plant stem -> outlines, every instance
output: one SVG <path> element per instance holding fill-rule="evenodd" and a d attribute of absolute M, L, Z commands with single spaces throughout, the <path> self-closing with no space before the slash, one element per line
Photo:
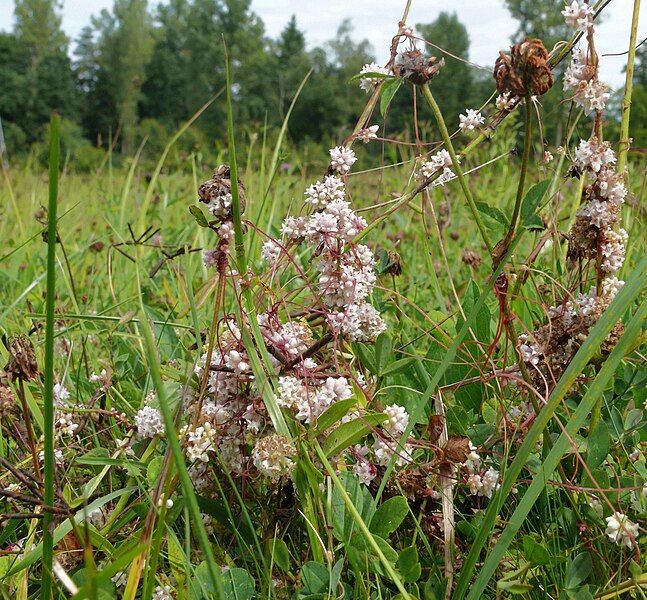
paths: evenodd
<path fill-rule="evenodd" d="M 486 245 L 490 254 L 493 250 L 493 246 L 465 178 L 462 171 L 446 125 L 441 112 L 429 88 L 428 83 L 420 87 L 423 94 L 433 112 L 439 128 L 445 146 L 450 155 L 454 171 L 458 179 L 475 222 Z"/>
<path fill-rule="evenodd" d="M 47 259 L 45 362 L 43 408 L 44 462 L 44 506 L 53 506 L 55 500 L 54 487 L 54 400 L 53 396 L 54 376 L 54 320 L 56 273 L 56 224 L 58 189 L 59 149 L 59 116 L 55 113 L 51 115 L 50 126 L 49 185 Z M 43 520 L 43 550 L 41 580 L 41 599 L 50 600 L 52 591 L 53 537 L 53 514 L 46 510 Z"/>
<path fill-rule="evenodd" d="M 513 212 L 510 221 L 510 227 L 505 239 L 512 239 L 517 227 L 524 191 L 525 182 L 530 155 L 531 147 L 532 128 L 531 111 L 531 102 L 530 95 L 526 95 L 524 104 L 525 110 L 524 133 L 524 144 L 521 167 Z"/>
<path fill-rule="evenodd" d="M 629 127 L 631 100 L 633 88 L 633 78 L 635 58 L 637 34 L 640 9 L 640 0 L 634 0 L 628 55 L 626 69 L 626 73 L 624 94 L 621 111 L 621 121 L 619 142 L 617 167 L 618 173 L 622 174 L 625 169 L 627 161 L 627 155 L 630 144 L 629 137 Z"/>

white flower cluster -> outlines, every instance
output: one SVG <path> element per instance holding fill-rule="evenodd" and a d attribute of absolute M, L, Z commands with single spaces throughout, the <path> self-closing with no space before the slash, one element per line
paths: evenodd
<path fill-rule="evenodd" d="M 148 438 L 152 438 L 158 435 L 163 435 L 165 430 L 160 410 L 150 405 L 156 401 L 156 396 L 155 392 L 151 392 L 145 397 L 144 404 L 135 415 L 135 421 L 137 436 L 142 439 Z"/>
<path fill-rule="evenodd" d="M 360 71 L 360 75 L 365 74 L 374 74 L 389 75 L 389 69 L 372 62 L 364 65 Z M 377 84 L 381 81 L 381 77 L 372 77 L 369 76 L 360 78 L 360 88 L 368 93 L 372 92 Z"/>
<path fill-rule="evenodd" d="M 461 131 L 465 132 L 469 131 L 473 131 L 485 122 L 485 118 L 479 112 L 474 109 L 467 109 L 465 115 L 461 114 L 459 117 L 459 127 Z"/>
<path fill-rule="evenodd" d="M 73 408 L 69 403 L 71 395 L 68 389 L 61 383 L 56 383 L 53 387 L 53 401 L 55 409 L 55 427 L 57 432 L 62 435 L 71 436 L 75 435 L 78 429 L 79 425 L 74 419 Z"/>
<path fill-rule="evenodd" d="M 254 464 L 259 472 L 273 480 L 276 480 L 283 476 L 289 475 L 295 466 L 296 450 L 289 439 L 285 436 L 274 434 L 260 439 L 255 446 L 252 455 Z"/>
<path fill-rule="evenodd" d="M 587 188 L 587 200 L 578 211 L 573 234 L 574 239 L 581 236 L 581 240 L 573 239 L 572 243 L 583 247 L 583 255 L 591 258 L 599 252 L 602 256 L 601 269 L 607 276 L 616 273 L 621 267 L 624 261 L 628 235 L 624 229 L 613 229 L 620 219 L 620 209 L 627 192 L 619 174 L 613 168 L 617 158 L 607 142 L 599 142 L 596 138 L 586 141 L 581 141 L 576 151 L 575 160 L 577 166 L 581 169 L 587 170 L 596 177 L 593 184 Z M 592 245 L 588 240 L 587 232 L 592 229 L 597 234 Z"/>
<path fill-rule="evenodd" d="M 565 73 L 563 87 L 564 91 L 573 91 L 572 100 L 583 108 L 586 115 L 588 115 L 595 110 L 599 111 L 603 110 L 610 95 L 608 85 L 600 81 L 597 77 L 597 67 L 589 63 L 587 51 L 580 49 L 574 49 L 571 61 Z"/>
<path fill-rule="evenodd" d="M 639 526 L 628 519 L 628 517 L 622 513 L 614 511 L 613 515 L 606 518 L 607 525 L 605 533 L 611 541 L 619 545 L 623 545 L 630 549 L 633 548 L 639 535 Z"/>
<path fill-rule="evenodd" d="M 329 150 L 330 159 L 330 163 L 333 170 L 342 174 L 346 174 L 349 173 L 352 166 L 357 160 L 354 152 L 350 147 L 344 146 L 338 146 Z"/>
<path fill-rule="evenodd" d="M 168 585 L 163 586 L 157 586 L 152 596 L 152 600 L 172 600 L 173 598 L 171 591 L 171 587 Z"/>
<path fill-rule="evenodd" d="M 343 201 L 345 198 L 345 186 L 343 180 L 336 176 L 332 175 L 324 177 L 323 182 L 318 181 L 307 188 L 305 194 L 306 196 L 305 203 L 316 208 L 325 206 L 331 202 L 336 201 Z"/>
<path fill-rule="evenodd" d="M 430 158 L 430 160 L 425 162 L 421 165 L 420 174 L 423 178 L 428 178 L 430 177 L 442 169 L 442 173 L 433 183 L 434 186 L 443 185 L 456 177 L 456 176 L 452 170 L 452 161 L 449 152 L 443 149 Z M 460 165 L 460 159 L 458 156 L 457 159 Z"/>
<path fill-rule="evenodd" d="M 180 435 L 184 437 L 187 456 L 191 462 L 200 461 L 205 463 L 209 461 L 209 453 L 215 451 L 215 444 L 216 430 L 208 420 L 202 425 L 195 427 L 185 426 L 180 431 Z"/>
<path fill-rule="evenodd" d="M 297 419 L 303 422 L 310 424 L 331 405 L 337 401 L 349 399 L 352 395 L 352 390 L 348 381 L 345 377 L 327 377 L 323 384 L 315 380 L 306 384 L 306 380 L 292 376 L 282 376 L 279 380 L 276 399 L 279 406 L 293 410 Z"/>
<path fill-rule="evenodd" d="M 364 143 L 367 143 L 372 140 L 377 139 L 377 133 L 379 129 L 379 125 L 373 125 L 368 127 L 360 129 L 356 135 L 356 139 L 360 140 Z"/>
<path fill-rule="evenodd" d="M 499 471 L 491 467 L 484 469 L 480 455 L 478 454 L 476 446 L 475 447 L 470 440 L 469 444 L 470 452 L 466 460 L 462 465 L 467 474 L 466 486 L 467 484 L 471 495 L 480 496 L 491 498 L 493 494 L 500 486 L 499 480 L 500 476 Z"/>
<path fill-rule="evenodd" d="M 513 96 L 511 92 L 504 92 L 503 94 L 499 94 L 495 101 L 495 105 L 498 110 L 503 110 L 510 111 L 515 105 L 517 98 Z"/>
<path fill-rule="evenodd" d="M 578 31 L 586 32 L 588 28 L 592 26 L 595 12 L 592 6 L 585 2 L 580 2 L 577 0 L 573 0 L 570 5 L 568 3 L 565 8 L 561 13 L 564 17 L 565 21 L 568 26 L 572 27 Z"/>

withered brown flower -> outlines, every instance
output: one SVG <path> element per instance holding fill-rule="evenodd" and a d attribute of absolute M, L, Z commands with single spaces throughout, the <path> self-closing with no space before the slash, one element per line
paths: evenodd
<path fill-rule="evenodd" d="M 34 380 L 38 375 L 38 366 L 36 360 L 33 346 L 29 338 L 24 335 L 18 335 L 11 338 L 8 343 L 5 343 L 9 352 L 9 360 L 5 368 L 6 374 L 10 380 L 15 380 L 19 379 L 25 381 Z"/>
<path fill-rule="evenodd" d="M 508 92 L 518 97 L 524 97 L 529 94 L 540 96 L 546 93 L 553 86 L 553 75 L 548 63 L 548 53 L 541 39 L 534 38 L 512 46 L 510 55 L 501 51 L 500 55 L 495 64 L 493 76 L 496 82 L 497 89 L 500 94 Z"/>
<path fill-rule="evenodd" d="M 444 58 L 439 61 L 435 56 L 427 57 L 420 51 L 415 49 L 400 53 L 397 58 L 394 67 L 394 72 L 396 76 L 406 79 L 417 85 L 423 85 L 429 82 L 440 70 L 444 65 Z"/>
<path fill-rule="evenodd" d="M 220 165 L 214 172 L 212 178 L 205 182 L 200 186 L 198 191 L 199 201 L 204 203 L 210 205 L 231 194 L 231 173 L 229 165 Z M 238 179 L 238 188 L 240 203 L 241 214 L 244 212 L 246 204 L 246 198 L 244 185 L 240 179 Z M 222 209 L 223 214 L 216 214 L 212 211 L 215 216 L 224 221 L 231 219 L 231 206 Z"/>

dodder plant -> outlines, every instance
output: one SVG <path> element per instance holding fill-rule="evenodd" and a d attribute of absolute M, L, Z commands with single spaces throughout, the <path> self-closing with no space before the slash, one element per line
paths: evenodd
<path fill-rule="evenodd" d="M 645 462 L 639 436 L 644 398 L 622 383 L 645 384 L 645 373 L 629 358 L 640 344 L 647 303 L 634 307 L 647 282 L 647 261 L 640 262 L 625 285 L 618 277 L 627 253 L 628 234 L 621 226 L 628 174 L 615 168 L 617 155 L 603 136 L 603 113 L 609 90 L 598 78 L 599 60 L 594 47 L 594 8 L 575 0 L 563 13 L 576 35 L 550 53 L 539 39 L 523 40 L 498 57 L 493 75 L 499 95 L 493 105 L 465 111 L 452 135 L 434 98 L 442 93 L 443 61 L 425 54 L 422 41 L 402 18 L 387 66 L 366 65 L 357 78 L 370 99 L 351 135 L 329 151 L 328 168 L 271 234 L 261 229 L 258 190 L 238 176 L 231 103 L 228 97 L 229 161 L 200 186 L 191 211 L 210 247 L 202 253 L 208 279 L 201 300 L 212 310 L 208 329 L 201 331 L 191 281 L 186 291 L 193 323 L 192 340 L 173 362 L 161 366 L 156 346 L 169 328 L 163 320 L 151 323 L 143 300 L 136 324 L 154 384 L 129 407 L 126 390 L 107 368 L 86 378 L 63 371 L 47 385 L 53 400 L 46 408 L 55 430 L 39 440 L 29 403 L 40 391 L 38 362 L 26 339 L 7 340 L 9 359 L 0 379 L 0 413 L 5 423 L 20 423 L 3 461 L 2 492 L 8 505 L 6 585 L 26 597 L 29 570 L 40 560 L 75 597 L 115 596 L 152 598 L 253 597 L 363 597 L 443 598 L 518 593 L 584 598 L 635 589 L 641 584 L 638 516 L 644 511 Z M 384 114 L 402 86 L 413 89 L 418 117 L 428 105 L 441 140 L 423 141 L 416 121 L 416 157 L 404 162 L 408 184 L 402 193 L 373 207 L 361 206 L 373 174 L 356 174 L 363 155 L 355 142 L 396 143 L 378 135 L 376 107 Z M 499 124 L 523 110 L 523 149 L 510 206 L 505 214 L 464 169 L 480 144 L 495 137 Z M 406 231 L 400 246 L 401 258 L 378 243 L 377 228 L 410 208 L 426 236 L 431 221 L 448 281 L 439 282 L 432 255 L 426 263 L 437 312 L 395 282 L 412 267 Z M 574 110 L 557 161 L 533 129 L 534 113 L 541 133 L 541 97 L 554 83 L 554 67 L 572 51 L 563 85 Z M 470 273 L 487 278 L 485 285 L 456 286 L 443 233 L 461 195 L 481 240 L 462 254 Z M 559 201 L 574 183 L 579 197 L 567 221 L 561 221 Z M 48 315 L 48 370 L 53 353 L 53 296 Z M 39 546 L 39 519 L 54 525 Z M 553 177 L 530 186 L 529 179 L 552 169 Z M 588 129 L 591 135 L 573 144 L 573 131 Z M 624 360 L 624 371 L 611 392 L 608 385 Z M 533 147 L 540 140 L 541 165 L 533 165 Z M 54 248 L 56 228 L 51 220 L 50 250 Z M 98 469 L 89 479 L 79 465 Z M 97 452 L 94 443 L 108 447 L 109 455 Z"/>

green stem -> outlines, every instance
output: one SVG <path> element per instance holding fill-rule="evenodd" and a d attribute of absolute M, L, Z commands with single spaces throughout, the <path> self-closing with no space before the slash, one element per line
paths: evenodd
<path fill-rule="evenodd" d="M 527 95 L 524 102 L 525 110 L 524 135 L 524 145 L 521 168 L 513 212 L 510 221 L 510 227 L 505 239 L 511 240 L 516 231 L 524 192 L 525 183 L 531 148 L 532 129 L 531 110 L 531 100 L 529 95 Z"/>
<path fill-rule="evenodd" d="M 56 224 L 58 189 L 59 149 L 59 115 L 52 114 L 50 125 L 49 185 L 47 261 L 46 324 L 43 414 L 44 420 L 43 432 L 44 438 L 44 506 L 53 506 L 55 500 L 54 481 L 55 458 L 54 453 L 54 401 L 53 397 L 54 375 L 54 324 L 56 272 Z M 53 514 L 45 511 L 43 521 L 43 551 L 41 581 L 41 599 L 50 600 L 52 591 L 53 537 Z"/>
<path fill-rule="evenodd" d="M 428 83 L 420 87 L 423 94 L 433 112 L 439 128 L 445 146 L 450 155 L 452 163 L 453 169 L 458 179 L 475 222 L 490 253 L 493 251 L 493 246 L 465 178 L 460 166 L 457 155 L 453 146 L 450 135 L 439 107 L 434 98 L 429 88 Z"/>
<path fill-rule="evenodd" d="M 627 155 L 630 144 L 629 139 L 629 127 L 631 100 L 633 87 L 633 78 L 635 58 L 637 34 L 640 9 L 640 0 L 634 0 L 631 30 L 627 63 L 624 95 L 622 103 L 621 116 L 621 120 L 617 167 L 618 173 L 623 174 L 627 161 Z"/>

